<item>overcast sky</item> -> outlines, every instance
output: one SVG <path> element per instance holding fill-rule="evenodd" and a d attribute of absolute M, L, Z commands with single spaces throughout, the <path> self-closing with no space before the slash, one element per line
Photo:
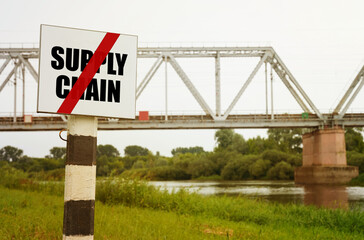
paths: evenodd
<path fill-rule="evenodd" d="M 329 112 L 342 96 L 364 63 L 364 4 L 363 0 L 351 1 L 328 0 L 282 1 L 261 0 L 254 1 L 204 0 L 164 1 L 160 0 L 126 1 L 34 1 L 0 0 L 1 7 L 0 24 L 0 47 L 8 47 L 10 43 L 34 43 L 38 48 L 40 24 L 46 24 L 138 35 L 139 45 L 163 45 L 218 46 L 273 46 L 276 51 L 317 107 L 323 112 Z M 178 130 L 174 131 L 160 130 L 161 131 L 126 131 L 98 132 L 98 144 L 112 144 L 122 153 L 125 146 L 134 144 L 146 147 L 153 152 L 159 151 L 164 155 L 170 155 L 171 149 L 180 146 L 201 146 L 208 150 L 212 150 L 215 144 L 213 137 L 215 130 Z M 0 147 L 11 145 L 23 149 L 26 155 L 44 157 L 52 146 L 65 146 L 64 142 L 59 139 L 58 132 L 1 132 L 0 137 Z M 225 109 L 238 89 L 246 79 L 245 73 L 238 70 L 229 70 L 228 64 L 245 66 L 248 75 L 249 66 L 255 66 L 253 60 L 233 60 L 222 61 L 222 104 Z M 213 66 L 213 61 L 188 63 L 181 60 L 181 64 L 186 70 L 192 81 L 197 78 L 196 86 L 214 110 L 214 74 L 204 64 Z M 193 99 L 177 80 L 175 74 L 169 67 L 169 112 L 200 110 Z M 164 111 L 163 99 L 153 98 L 153 94 L 164 88 L 164 74 L 162 69 L 137 103 L 137 110 Z M 264 85 L 259 73 L 257 79 L 247 90 L 246 97 L 235 110 L 253 111 L 264 108 Z M 290 105 L 294 100 L 280 90 L 279 81 L 275 80 L 278 93 L 275 97 L 275 109 L 283 111 L 302 112 L 296 105 Z M 0 94 L 0 111 L 2 115 L 13 110 L 13 86 L 9 83 Z M 36 84 L 27 73 L 26 112 L 36 112 Z M 265 136 L 266 130 L 236 130 L 247 138 L 259 135 Z M 364 93 L 360 93 L 350 111 L 363 111 Z M 150 63 L 139 63 L 138 81 L 142 77 Z M 3 74 L 0 78 L 0 85 L 5 78 Z M 21 111 L 20 103 L 17 111 Z M 36 60 L 32 65 L 37 66 Z M 19 83 L 19 96 L 21 87 Z M 153 106 L 147 104 L 153 102 Z"/>

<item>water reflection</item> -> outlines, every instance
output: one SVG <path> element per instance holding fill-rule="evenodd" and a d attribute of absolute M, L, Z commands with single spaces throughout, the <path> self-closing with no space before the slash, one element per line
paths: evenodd
<path fill-rule="evenodd" d="M 292 203 L 309 205 L 313 205 L 321 207 L 336 208 L 345 208 L 357 206 L 363 210 L 364 210 L 364 187 L 337 186 L 325 185 L 297 185 L 292 181 L 166 181 L 164 182 L 149 182 L 153 185 L 160 187 L 169 191 L 177 190 L 184 188 L 192 192 L 197 192 L 204 195 L 231 195 L 233 196 L 242 195 L 249 198 L 260 199 L 268 201 L 283 203 Z"/>
<path fill-rule="evenodd" d="M 335 208 L 345 208 L 345 209 L 349 207 L 349 198 L 346 186 L 335 186 L 315 185 L 308 185 L 304 187 L 304 205 L 313 205 L 322 207 Z"/>

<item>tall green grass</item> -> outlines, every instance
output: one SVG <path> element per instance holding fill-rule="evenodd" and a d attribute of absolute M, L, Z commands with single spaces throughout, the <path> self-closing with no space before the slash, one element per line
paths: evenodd
<path fill-rule="evenodd" d="M 116 180 L 99 182 L 97 186 L 97 191 L 96 198 L 100 201 L 107 204 L 122 204 L 126 206 L 148 208 L 174 212 L 186 215 L 198 215 L 217 218 L 237 222 L 249 222 L 261 225 L 273 225 L 278 227 L 282 225 L 313 227 L 321 227 L 346 232 L 354 232 L 364 234 L 364 212 L 339 209 L 319 209 L 315 207 L 311 207 L 296 205 L 287 205 L 268 203 L 257 200 L 252 200 L 241 197 L 234 198 L 225 196 L 220 197 L 214 196 L 204 196 L 194 193 L 190 193 L 186 190 L 181 190 L 177 192 L 168 193 L 167 191 L 162 191 L 144 182 L 134 180 L 114 179 Z"/>
<path fill-rule="evenodd" d="M 225 239 L 277 240 L 306 239 L 334 239 L 338 240 L 353 239 L 363 239 L 363 233 L 344 232 L 319 226 L 306 227 L 287 224 L 259 224 L 247 221 L 236 222 L 200 214 L 194 215 L 136 207 L 129 207 L 122 205 L 106 204 L 96 201 L 95 212 L 95 239 L 101 239 L 118 240 L 122 239 L 131 240 L 154 240 L 158 239 L 179 240 L 194 239 L 192 240 Z M 46 193 L 9 189 L 0 186 L 0 239 L 43 240 L 62 239 L 63 197 L 50 195 Z"/>
<path fill-rule="evenodd" d="M 297 227 L 312 228 L 319 228 L 322 230 L 340 232 L 346 234 L 358 234 L 364 237 L 364 212 L 360 211 L 344 210 L 320 209 L 313 207 L 267 203 L 263 201 L 246 199 L 242 197 L 230 197 L 204 196 L 194 193 L 190 193 L 186 190 L 182 190 L 170 193 L 149 185 L 145 182 L 137 180 L 128 180 L 120 178 L 113 179 L 104 179 L 97 182 L 96 195 L 97 200 L 107 205 L 113 206 L 122 205 L 128 207 L 135 207 L 144 209 L 159 210 L 176 214 L 180 216 L 190 216 L 201 217 L 209 219 L 219 219 L 225 221 L 277 228 L 293 228 Z M 20 173 L 9 173 L 7 174 L 0 174 L 0 184 L 8 188 L 12 188 L 30 191 L 36 191 L 59 196 L 63 196 L 63 191 L 64 185 L 60 182 L 36 182 L 26 178 Z"/>

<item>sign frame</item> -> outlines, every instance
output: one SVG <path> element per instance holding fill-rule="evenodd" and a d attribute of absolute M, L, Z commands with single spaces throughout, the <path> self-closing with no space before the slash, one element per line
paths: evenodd
<path fill-rule="evenodd" d="M 38 72 L 37 113 L 44 113 L 75 115 L 101 117 L 135 119 L 136 113 L 137 56 L 138 44 L 138 35 L 122 34 L 42 24 L 40 28 L 40 39 Z M 60 106 L 65 104 L 67 99 L 73 101 L 74 106 L 63 112 Z M 82 87 L 77 88 L 77 84 Z"/>

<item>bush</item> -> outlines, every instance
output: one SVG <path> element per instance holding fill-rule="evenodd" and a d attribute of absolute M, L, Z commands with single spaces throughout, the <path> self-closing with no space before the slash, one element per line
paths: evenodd
<path fill-rule="evenodd" d="M 187 180 L 191 179 L 191 175 L 187 173 L 183 170 L 172 166 L 163 166 L 161 167 L 155 167 L 157 168 L 150 169 L 150 173 L 149 175 L 151 180 Z"/>
<path fill-rule="evenodd" d="M 187 171 L 191 176 L 193 178 L 197 178 L 201 176 L 210 176 L 214 174 L 215 173 L 214 169 L 215 169 L 214 163 L 205 158 L 198 158 L 191 162 L 188 167 L 188 171 Z"/>
<path fill-rule="evenodd" d="M 250 174 L 249 169 L 251 164 L 252 164 L 259 159 L 259 156 L 255 155 L 249 155 L 245 156 L 241 156 L 241 158 L 236 159 L 230 162 L 226 165 L 222 171 L 221 175 L 222 179 L 227 180 L 240 180 L 251 179 L 252 177 Z"/>
<path fill-rule="evenodd" d="M 267 175 L 269 179 L 282 180 L 286 180 L 293 179 L 294 175 L 294 169 L 289 163 L 282 161 L 278 163 L 268 171 Z"/>
<path fill-rule="evenodd" d="M 364 173 L 361 174 L 357 177 L 352 179 L 349 183 L 351 185 L 360 186 L 364 186 Z"/>
<path fill-rule="evenodd" d="M 347 161 L 348 165 L 357 166 L 359 167 L 359 174 L 364 173 L 364 155 L 363 153 L 353 152 L 355 151 L 351 151 L 347 152 Z"/>
<path fill-rule="evenodd" d="M 144 168 L 140 169 L 135 169 L 127 170 L 121 174 L 121 177 L 133 179 L 157 180 L 187 180 L 191 179 L 191 175 L 187 173 L 183 170 L 179 168 L 177 168 L 173 166 L 160 166 L 162 167 L 157 167 L 149 169 Z"/>
<path fill-rule="evenodd" d="M 258 160 L 251 165 L 250 164 L 249 171 L 249 172 L 252 177 L 256 179 L 259 179 L 265 177 L 267 174 L 267 172 L 271 166 L 271 162 L 268 160 L 258 159 Z"/>

